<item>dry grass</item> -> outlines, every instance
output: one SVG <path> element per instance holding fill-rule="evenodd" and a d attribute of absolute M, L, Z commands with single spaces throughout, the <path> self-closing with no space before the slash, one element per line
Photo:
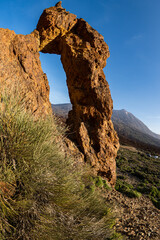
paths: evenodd
<path fill-rule="evenodd" d="M 55 139 L 58 135 L 62 135 L 63 131 L 56 124 L 52 116 L 42 120 L 35 121 L 29 112 L 24 111 L 23 104 L 18 99 L 16 100 L 8 95 L 4 95 L 0 104 L 0 239 L 15 240 L 17 239 L 26 240 L 30 239 L 35 240 L 51 240 L 68 240 L 85 240 L 121 239 L 114 232 L 112 228 L 114 221 L 111 209 L 105 201 L 99 191 L 91 191 L 90 184 L 90 178 L 88 169 L 80 169 L 76 168 L 72 159 L 68 159 L 64 157 L 56 143 Z"/>

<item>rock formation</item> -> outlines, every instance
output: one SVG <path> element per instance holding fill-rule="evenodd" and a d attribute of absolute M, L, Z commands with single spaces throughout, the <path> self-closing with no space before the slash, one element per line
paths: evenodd
<path fill-rule="evenodd" d="M 72 137 L 85 157 L 85 161 L 90 163 L 99 174 L 107 178 L 111 184 L 115 184 L 116 174 L 116 168 L 115 159 L 119 145 L 119 141 L 111 120 L 112 110 L 113 106 L 109 86 L 102 71 L 106 64 L 106 60 L 109 56 L 109 50 L 107 45 L 104 41 L 103 37 L 86 22 L 82 19 L 77 19 L 75 15 L 68 12 L 61 6 L 61 1 L 55 7 L 51 7 L 45 10 L 44 11 L 40 18 L 36 29 L 33 34 L 40 42 L 39 51 L 46 53 L 61 54 L 61 59 L 67 78 L 67 84 L 70 98 L 73 108 L 69 114 L 68 121 L 73 136 Z"/>
<path fill-rule="evenodd" d="M 32 34 L 24 36 L 25 35 L 16 35 L 15 32 L 10 30 L 1 28 L 0 31 L 0 90 L 2 93 L 2 89 L 9 91 L 9 90 L 13 91 L 13 87 L 25 102 L 26 104 L 26 108 L 29 108 L 37 117 L 51 113 L 51 105 L 49 101 L 49 88 L 48 81 L 46 76 L 47 75 L 43 73 L 39 57 L 38 44 L 37 40 Z"/>
<path fill-rule="evenodd" d="M 35 116 L 39 117 L 47 114 L 51 114 L 52 110 L 49 100 L 49 87 L 46 75 L 43 73 L 39 57 L 39 51 L 46 53 L 60 54 L 62 63 L 67 76 L 67 84 L 70 98 L 73 108 L 69 113 L 68 122 L 71 131 L 69 135 L 83 155 L 85 161 L 90 163 L 97 173 L 106 177 L 111 184 L 115 183 L 116 176 L 115 169 L 115 159 L 119 145 L 118 138 L 113 126 L 111 119 L 112 111 L 112 101 L 108 84 L 102 69 L 106 66 L 106 60 L 109 56 L 109 50 L 101 35 L 82 19 L 77 19 L 75 15 L 68 12 L 62 7 L 60 1 L 55 6 L 45 10 L 41 16 L 38 23 L 37 28 L 31 35 L 16 35 L 13 31 L 6 29 L 0 29 L 0 89 L 18 89 L 20 95 L 26 104 L 26 108 L 29 108 Z"/>

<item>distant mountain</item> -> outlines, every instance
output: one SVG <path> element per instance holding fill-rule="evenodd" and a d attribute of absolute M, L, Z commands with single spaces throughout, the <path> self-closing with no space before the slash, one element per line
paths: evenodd
<path fill-rule="evenodd" d="M 146 125 L 132 114 L 123 109 L 121 110 L 113 110 L 112 119 L 114 126 L 114 127 L 118 134 L 120 141 L 121 144 L 131 145 L 140 148 L 150 151 L 152 151 L 160 153 L 160 135 L 157 134 L 152 132 Z M 72 105 L 70 103 L 66 104 L 52 104 L 52 108 L 55 114 L 61 117 L 67 118 L 68 114 L 68 112 L 72 109 Z"/>
<path fill-rule="evenodd" d="M 154 133 L 141 121 L 132 114 L 123 109 L 121 110 L 114 110 L 112 115 L 112 119 L 114 126 L 114 127 L 118 134 L 120 141 L 121 144 L 131 145 L 136 147 L 139 148 L 154 152 L 160 153 L 160 137 L 159 135 Z"/>
<path fill-rule="evenodd" d="M 65 119 L 68 115 L 68 113 L 72 108 L 72 104 L 68 103 L 63 103 L 65 104 L 52 104 L 52 108 L 54 113 L 59 116 L 61 117 L 65 117 Z"/>
<path fill-rule="evenodd" d="M 127 110 L 121 109 L 123 110 L 113 110 L 112 121 L 117 125 L 122 125 L 126 127 L 126 126 L 137 130 L 145 134 L 147 134 L 151 136 L 160 140 L 160 135 L 157 134 L 153 132 L 141 121 L 137 118 L 131 113 L 126 111 Z"/>

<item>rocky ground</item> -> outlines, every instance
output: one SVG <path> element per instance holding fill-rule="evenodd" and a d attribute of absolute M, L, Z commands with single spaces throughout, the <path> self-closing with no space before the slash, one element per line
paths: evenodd
<path fill-rule="evenodd" d="M 142 193 L 140 197 L 131 198 L 127 196 L 123 193 L 117 191 L 115 189 L 108 191 L 104 190 L 104 195 L 106 199 L 113 207 L 114 204 L 116 220 L 115 230 L 123 235 L 124 239 L 141 240 L 160 240 L 160 210 L 154 206 L 151 200 L 147 194 Z M 135 187 L 145 181 L 138 178 L 129 172 L 128 171 L 128 165 L 123 163 L 123 168 L 121 169 L 117 166 L 117 180 L 119 176 L 124 176 L 125 180 L 124 181 L 128 183 L 133 185 L 133 189 L 137 189 Z M 137 161 L 135 164 L 138 168 L 138 161 L 140 165 L 145 162 L 144 158 L 137 159 L 140 154 L 136 148 L 128 147 L 120 148 L 127 150 L 128 157 L 125 156 L 124 158 L 127 162 L 127 158 L 130 158 L 130 162 L 133 164 L 135 156 Z M 79 151 L 73 143 L 66 138 L 66 144 L 65 148 L 68 155 L 70 149 L 70 155 L 74 156 L 74 159 L 78 161 L 75 162 L 83 162 L 82 156 L 78 154 Z M 155 162 L 151 162 L 150 169 L 150 176 L 156 175 L 152 168 Z M 158 172 L 159 165 L 156 166 L 157 174 Z M 134 164 L 132 168 L 134 170 Z M 124 166 L 127 166 L 126 170 Z M 146 165 L 148 163 L 146 160 Z M 141 170 L 142 174 L 144 172 Z M 131 172 L 134 173 L 134 171 Z M 149 174 L 146 175 L 149 176 Z"/>
<path fill-rule="evenodd" d="M 121 146 L 117 158 L 117 182 L 119 181 L 124 184 L 119 192 L 114 189 L 108 193 L 107 198 L 108 201 L 115 206 L 116 219 L 116 223 L 115 227 L 116 231 L 121 233 L 124 237 L 124 239 L 143 240 L 160 240 L 160 212 L 159 205 L 153 204 L 157 201 L 158 204 L 159 200 L 159 188 L 160 182 L 159 178 L 160 168 L 160 164 L 159 160 L 154 159 L 147 156 L 145 152 L 139 152 L 136 148 L 124 146 Z M 136 195 L 135 197 L 131 197 L 127 196 L 124 190 L 129 185 L 128 191 L 136 190 L 141 191 L 140 195 Z M 154 201 L 153 196 L 154 196 L 156 201 Z M 153 189 L 156 190 L 154 193 Z"/>
<path fill-rule="evenodd" d="M 112 206 L 114 205 L 116 219 L 115 230 L 119 233 L 121 233 L 124 239 L 139 240 L 160 240 L 160 210 L 154 206 L 149 196 L 149 195 L 141 193 L 140 197 L 131 198 L 127 196 L 123 193 L 119 192 L 114 189 L 109 191 L 102 189 L 103 193 L 107 200 Z M 117 180 L 120 176 L 125 178 L 120 181 L 124 181 L 129 184 L 133 185 L 134 191 L 138 185 L 144 183 L 151 188 L 153 186 L 159 186 L 156 181 L 157 181 L 159 174 L 159 164 L 156 160 L 147 158 L 144 152 L 139 152 L 136 148 L 132 147 L 125 146 L 121 146 L 119 154 L 117 158 L 119 161 L 119 165 L 117 167 Z M 73 142 L 66 138 L 62 148 L 65 153 L 73 156 L 77 163 L 83 163 L 83 154 L 78 154 L 80 153 L 77 148 Z M 143 171 L 144 164 L 151 171 L 144 176 L 146 179 L 140 179 L 135 175 L 136 167 L 141 171 L 141 174 L 145 174 L 145 171 Z M 152 184 L 149 181 L 147 184 L 147 180 L 151 180 Z M 132 169 L 132 171 L 129 170 Z"/>
<path fill-rule="evenodd" d="M 143 196 L 140 198 L 130 198 L 125 196 L 119 192 L 115 190 L 112 190 L 109 194 L 108 192 L 107 200 L 111 203 L 115 205 L 116 221 L 116 225 L 115 227 L 117 232 L 120 232 L 124 237 L 124 239 L 141 240 L 152 240 L 150 239 L 159 240 L 160 238 L 160 210 L 155 207 L 152 203 L 149 198 Z"/>
<path fill-rule="evenodd" d="M 132 198 L 128 197 L 124 194 L 117 191 L 114 189 L 109 191 L 104 190 L 104 195 L 109 203 L 113 206 L 114 204 L 116 220 L 115 230 L 123 235 L 124 239 L 141 240 L 160 240 L 160 210 L 154 206 L 148 195 L 143 194 L 138 198 Z M 78 149 L 74 145 L 74 144 L 69 141 L 67 143 L 67 153 L 69 148 L 75 159 L 79 162 L 83 157 L 78 155 Z M 126 178 L 125 181 L 135 186 L 139 183 L 139 179 L 128 173 L 126 171 L 124 174 Z M 133 153 L 138 151 L 134 148 L 126 148 Z M 117 176 L 123 173 L 117 167 Z"/>

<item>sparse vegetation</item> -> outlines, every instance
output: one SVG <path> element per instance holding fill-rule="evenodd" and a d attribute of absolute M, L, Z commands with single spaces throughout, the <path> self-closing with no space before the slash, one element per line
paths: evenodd
<path fill-rule="evenodd" d="M 125 194 L 126 196 L 131 197 L 139 197 L 137 198 L 141 197 L 141 193 L 133 189 L 133 185 L 129 184 L 123 180 L 123 181 L 119 179 L 118 178 L 116 184 L 115 189 L 120 192 Z"/>
<path fill-rule="evenodd" d="M 103 190 L 111 190 L 111 188 L 108 184 L 107 181 L 100 176 L 93 176 L 91 177 L 90 178 L 90 185 L 89 183 L 88 187 L 93 193 L 96 189 L 97 191 L 97 188 Z"/>
<path fill-rule="evenodd" d="M 159 160 L 149 156 L 150 154 L 144 152 L 132 151 L 127 150 L 129 149 L 121 148 L 118 153 L 117 159 L 118 177 L 116 188 L 119 191 L 129 196 L 131 191 L 133 194 L 133 196 L 140 196 L 140 193 L 144 194 L 150 198 L 155 206 L 160 209 L 160 162 Z M 130 183 L 130 178 L 134 178 L 134 180 L 135 180 L 133 184 Z"/>
<path fill-rule="evenodd" d="M 102 179 L 98 177 L 93 185 L 96 186 L 96 191 L 91 191 L 88 187 L 90 184 L 90 172 L 88 168 L 82 169 L 74 164 L 73 160 L 65 157 L 61 152 L 57 144 L 57 138 L 64 133 L 56 124 L 54 119 L 50 117 L 44 119 L 34 120 L 30 113 L 24 111 L 23 104 L 11 97 L 4 95 L 0 104 L 0 239 L 4 240 L 7 239 L 13 240 L 17 239 L 22 240 L 35 239 L 44 240 L 61 240 L 69 239 L 80 240 L 91 239 L 95 240 L 102 239 L 120 239 L 120 236 L 113 232 L 114 219 L 110 208 L 103 198 L 99 190 L 99 187 L 107 188 L 107 183 Z"/>

